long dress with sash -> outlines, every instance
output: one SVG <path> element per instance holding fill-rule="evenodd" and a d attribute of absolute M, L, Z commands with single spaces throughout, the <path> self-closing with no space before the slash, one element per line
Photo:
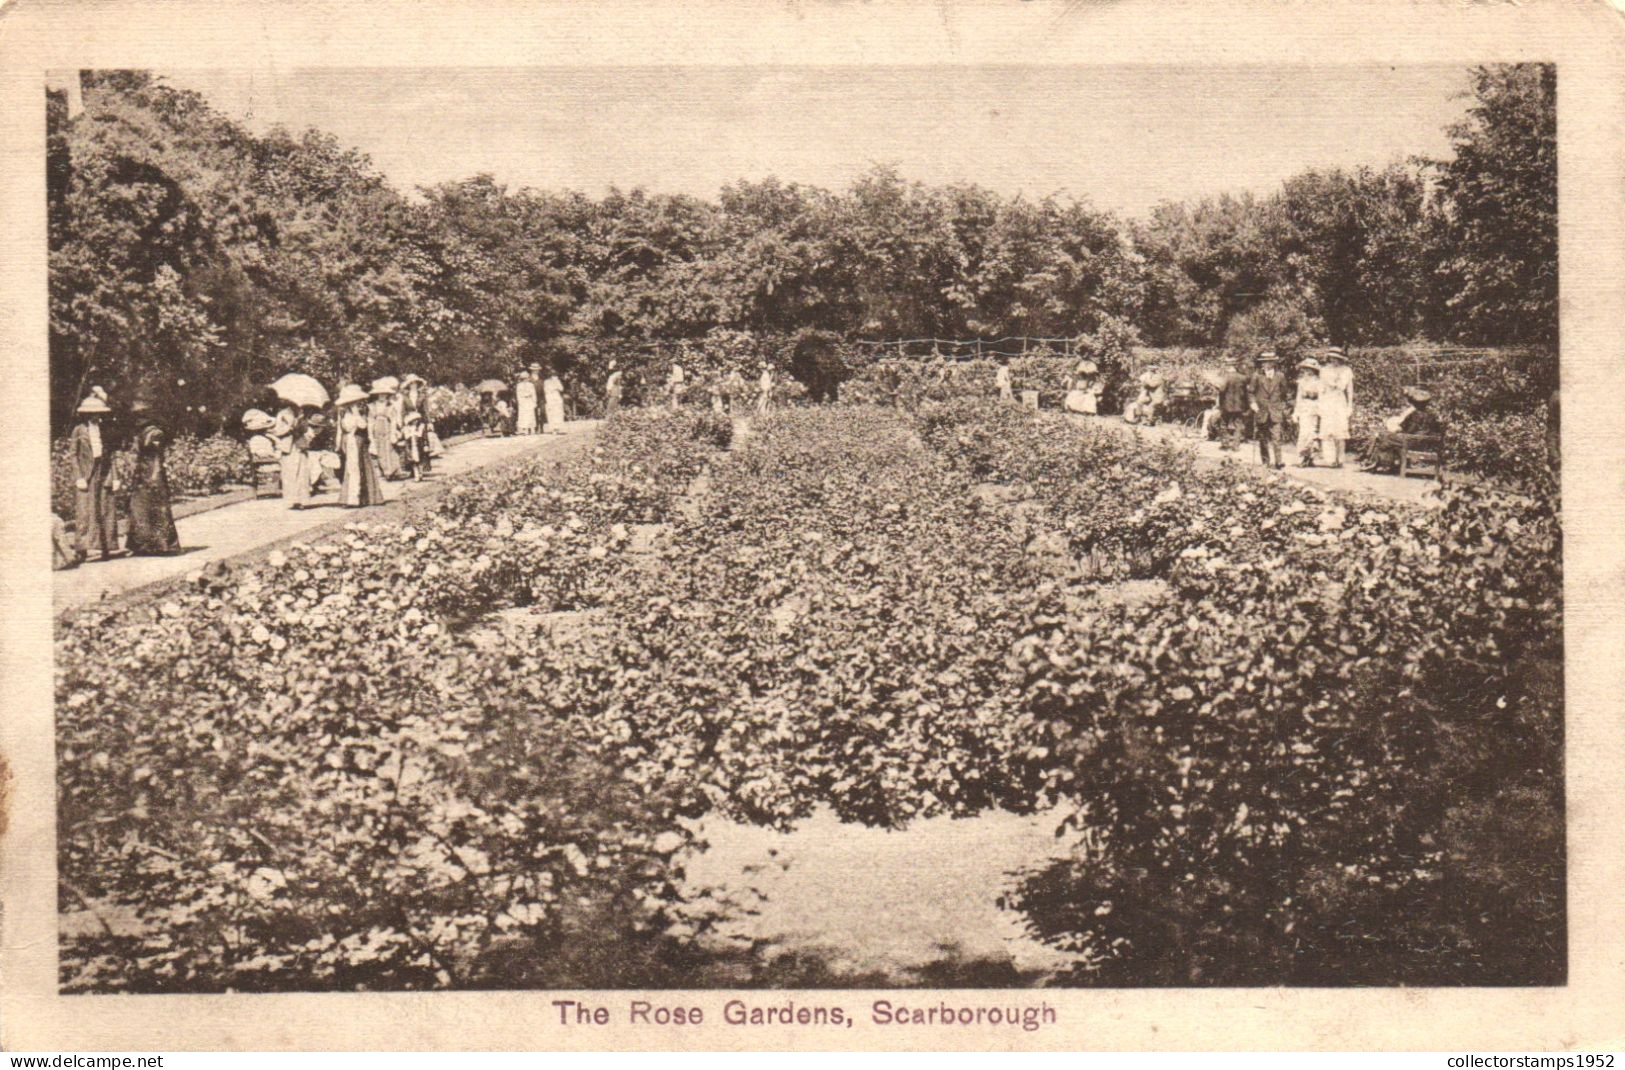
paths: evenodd
<path fill-rule="evenodd" d="M 292 406 L 279 410 L 269 434 L 275 444 L 280 462 L 282 497 L 296 507 L 310 503 L 313 482 L 307 435 L 307 420 Z"/>
<path fill-rule="evenodd" d="M 377 460 L 370 451 L 369 438 L 369 419 L 353 406 L 348 406 L 340 415 L 338 421 L 342 470 L 340 500 L 343 506 L 357 507 L 380 504 L 384 501 L 383 484 Z"/>
<path fill-rule="evenodd" d="M 518 381 L 515 387 L 515 394 L 517 409 L 516 433 L 522 435 L 535 434 L 538 430 L 538 409 L 537 388 L 535 382 L 527 377 Z"/>

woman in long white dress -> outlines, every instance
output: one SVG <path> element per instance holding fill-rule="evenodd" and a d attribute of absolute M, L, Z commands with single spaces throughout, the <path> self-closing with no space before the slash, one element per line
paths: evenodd
<path fill-rule="evenodd" d="M 515 395 L 517 408 L 516 435 L 529 435 L 538 433 L 538 405 L 537 386 L 530 371 L 520 371 L 515 386 Z"/>
<path fill-rule="evenodd" d="M 291 509 L 301 509 L 310 503 L 313 482 L 307 437 L 308 421 L 298 407 L 290 404 L 278 411 L 269 432 L 280 461 L 280 477 L 282 497 L 289 502 Z"/>
<path fill-rule="evenodd" d="M 1319 444 L 1320 434 L 1319 394 L 1320 390 L 1319 364 L 1312 356 L 1299 362 L 1293 415 L 1297 426 L 1297 464 L 1302 467 L 1313 467 L 1315 463 L 1314 455 Z"/>
<path fill-rule="evenodd" d="M 554 372 L 550 371 L 543 385 L 543 395 L 546 413 L 546 429 L 549 433 L 564 434 L 565 413 L 562 382 Z"/>
<path fill-rule="evenodd" d="M 761 365 L 761 373 L 759 378 L 758 387 L 759 392 L 756 404 L 756 411 L 758 415 L 766 414 L 771 409 L 774 381 L 771 366 L 764 361 Z"/>
<path fill-rule="evenodd" d="M 1318 403 L 1319 429 L 1323 452 L 1329 467 L 1342 468 L 1353 405 L 1353 371 L 1347 364 L 1342 348 L 1330 347 L 1321 366 Z"/>

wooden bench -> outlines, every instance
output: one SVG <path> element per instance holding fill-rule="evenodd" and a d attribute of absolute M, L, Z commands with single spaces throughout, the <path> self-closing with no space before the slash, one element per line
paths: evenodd
<path fill-rule="evenodd" d="M 1425 435 L 1403 434 L 1398 437 L 1403 441 L 1400 453 L 1398 473 L 1402 479 L 1414 474 L 1429 476 L 1443 482 L 1444 441 L 1441 435 Z"/>

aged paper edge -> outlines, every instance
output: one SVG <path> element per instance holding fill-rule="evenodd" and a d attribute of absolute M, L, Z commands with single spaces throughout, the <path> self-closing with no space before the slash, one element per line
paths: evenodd
<path fill-rule="evenodd" d="M 1174 1049 L 1601 1050 L 1625 1043 L 1625 823 L 1617 818 L 1625 743 L 1625 579 L 1624 438 L 1618 432 L 1625 323 L 1625 12 L 1604 0 L 1473 3 L 1135 2 L 1131 0 L 952 0 L 629 3 L 395 2 L 129 2 L 116 5 L 18 0 L 0 11 L 0 357 L 6 372 L 0 479 L 11 506 L 0 513 L 0 645 L 5 685 L 0 752 L 11 767 L 10 822 L 0 846 L 0 1024 L 8 1050 L 515 1049 Z M 957 1028 L 882 1030 L 863 1013 L 875 996 L 921 1002 L 937 993 L 810 992 L 799 1001 L 841 1004 L 863 1020 L 853 1029 L 625 1026 L 625 992 L 586 996 L 613 1009 L 620 1026 L 560 1028 L 552 1001 L 568 992 L 107 997 L 57 997 L 48 467 L 43 72 L 79 68 L 636 65 L 1137 64 L 1300 66 L 1352 64 L 1517 61 L 1558 63 L 1566 529 L 1570 972 L 1567 986 L 1541 989 L 1371 989 L 1067 990 L 962 993 L 955 1002 L 1056 1005 L 1061 1022 L 1035 1033 Z M 666 1002 L 703 1006 L 711 1023 L 734 992 L 665 993 Z M 785 993 L 737 993 L 753 1003 L 784 1002 Z"/>

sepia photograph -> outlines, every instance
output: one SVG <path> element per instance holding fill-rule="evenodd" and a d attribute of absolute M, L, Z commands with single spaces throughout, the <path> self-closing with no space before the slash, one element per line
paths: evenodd
<path fill-rule="evenodd" d="M 1564 986 L 1569 976 L 1559 342 L 1558 110 L 1561 62 L 1003 64 L 367 66 L 64 68 L 42 79 L 49 333 L 49 449 L 58 983 L 62 995 L 463 990 L 818 990 Z M 1046 1002 L 975 991 L 957 1001 L 1018 1029 Z"/>

